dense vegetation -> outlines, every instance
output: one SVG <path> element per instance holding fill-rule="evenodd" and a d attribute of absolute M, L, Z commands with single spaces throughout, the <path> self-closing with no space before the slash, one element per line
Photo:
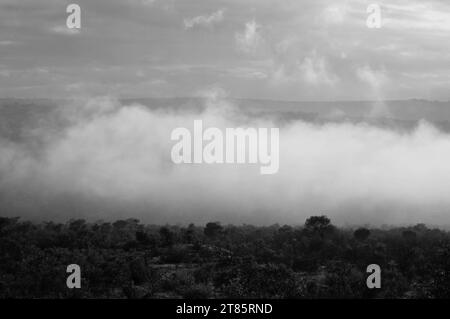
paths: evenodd
<path fill-rule="evenodd" d="M 0 218 L 0 298 L 68 298 L 73 297 L 108 298 L 339 298 L 450 298 L 450 233 L 436 229 L 429 229 L 422 224 L 407 228 L 377 229 L 338 229 L 324 216 L 316 216 L 308 219 L 302 227 L 281 226 L 257 227 L 248 225 L 240 226 L 222 226 L 218 223 L 209 223 L 204 227 L 192 225 L 187 227 L 142 225 L 135 219 L 121 220 L 111 223 L 88 223 L 83 220 L 73 220 L 65 224 L 21 222 L 18 218 Z M 366 285 L 366 266 L 373 263 L 380 264 L 382 271 L 382 288 L 369 290 Z M 68 289 L 66 285 L 66 267 L 70 264 L 77 264 L 81 266 L 82 289 Z"/>

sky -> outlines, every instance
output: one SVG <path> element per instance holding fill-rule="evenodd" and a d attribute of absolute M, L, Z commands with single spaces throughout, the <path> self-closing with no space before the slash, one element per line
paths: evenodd
<path fill-rule="evenodd" d="M 311 215 L 327 215 L 338 224 L 409 224 L 421 222 L 436 225 L 450 225 L 448 190 L 450 186 L 450 135 L 423 120 L 408 130 L 345 121 L 313 123 L 293 118 L 282 123 L 262 114 L 249 117 L 235 98 L 252 98 L 272 100 L 372 100 L 376 111 L 389 103 L 377 103 L 382 100 L 418 98 L 449 101 L 450 67 L 450 2 L 442 0 L 400 0 L 378 3 L 372 1 L 292 0 L 76 0 L 81 9 L 81 30 L 69 30 L 66 26 L 68 0 L 0 0 L 0 98 L 65 98 L 44 120 L 36 116 L 36 123 L 19 128 L 23 141 L 0 136 L 0 211 L 12 216 L 66 220 L 72 218 L 108 219 L 132 217 L 155 223 L 219 221 L 237 223 L 302 223 Z M 278 174 L 263 177 L 253 165 L 175 165 L 170 157 L 173 142 L 170 138 L 172 130 L 179 127 L 192 128 L 193 120 L 203 119 L 205 126 L 221 128 L 280 126 L 280 165 Z M 120 98 L 182 97 L 197 96 L 206 108 L 150 108 Z M 373 3 L 381 7 L 381 28 L 367 28 L 368 8 Z"/>
<path fill-rule="evenodd" d="M 213 87 L 222 87 L 231 97 L 282 100 L 369 100 L 421 98 L 435 100 L 449 100 L 450 68 L 450 2 L 442 0 L 400 0 L 380 2 L 359 0 L 283 0 L 81 0 L 74 1 L 50 0 L 0 0 L 0 97 L 54 98 L 113 95 L 119 97 L 175 97 L 194 96 L 200 91 Z M 81 30 L 71 31 L 66 28 L 66 7 L 70 2 L 81 6 Z M 380 4 L 382 23 L 381 28 L 369 29 L 366 24 L 369 4 Z"/>

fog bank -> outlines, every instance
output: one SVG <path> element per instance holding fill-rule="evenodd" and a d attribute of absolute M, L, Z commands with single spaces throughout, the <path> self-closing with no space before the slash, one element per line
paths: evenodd
<path fill-rule="evenodd" d="M 72 218 L 102 219 L 106 220 L 134 217 L 150 223 L 203 223 L 216 220 L 226 223 L 249 223 L 260 224 L 285 223 L 302 224 L 309 215 L 326 214 L 337 224 L 412 224 L 421 222 L 438 225 L 450 225 L 450 135 L 440 131 L 423 121 L 412 132 L 397 131 L 363 124 L 337 123 L 316 124 L 295 120 L 280 126 L 280 167 L 277 175 L 260 175 L 258 165 L 205 164 L 199 165 L 176 165 L 170 160 L 171 149 L 175 142 L 170 139 L 171 131 L 179 126 L 192 129 L 194 120 L 202 119 L 205 127 L 277 127 L 270 118 L 249 118 L 223 96 L 213 95 L 204 98 L 206 107 L 202 110 L 149 108 L 138 104 L 124 105 L 111 98 L 96 98 L 60 107 L 53 116 L 59 120 L 58 128 L 45 126 L 34 128 L 29 135 L 29 140 L 17 142 L 0 137 L 0 207 L 2 216 L 20 216 L 26 219 L 45 219 L 66 220 Z"/>

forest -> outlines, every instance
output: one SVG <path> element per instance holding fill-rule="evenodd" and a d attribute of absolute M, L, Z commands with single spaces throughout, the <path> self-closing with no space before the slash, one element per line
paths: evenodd
<path fill-rule="evenodd" d="M 84 220 L 71 220 L 66 223 L 22 221 L 18 218 L 0 217 L 0 298 L 184 298 L 188 299 L 209 298 L 307 298 L 450 298 L 450 234 L 446 231 L 421 224 L 409 227 L 357 228 L 336 228 L 327 216 L 311 216 L 300 226 L 279 225 L 263 226 L 241 225 L 222 225 L 218 222 L 210 222 L 205 225 L 145 225 L 136 219 L 118 220 L 114 222 L 88 222 Z M 368 289 L 366 283 L 366 266 L 377 263 L 381 268 L 381 289 Z M 81 289 L 69 289 L 66 285 L 67 274 L 66 267 L 70 264 L 78 264 L 81 270 Z"/>

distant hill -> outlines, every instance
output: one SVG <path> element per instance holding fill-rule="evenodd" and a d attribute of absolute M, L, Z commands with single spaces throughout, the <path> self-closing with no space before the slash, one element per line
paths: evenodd
<path fill-rule="evenodd" d="M 426 120 L 442 130 L 450 133 L 450 101 L 406 100 L 377 102 L 369 101 L 322 101 L 318 102 L 296 101 L 279 101 L 248 99 L 230 99 L 230 102 L 239 107 L 246 115 L 258 117 L 262 116 L 271 118 L 276 122 L 282 123 L 300 119 L 304 121 L 320 124 L 330 122 L 336 123 L 345 122 L 357 123 L 363 122 L 378 126 L 399 129 L 410 129 L 415 127 L 420 120 Z M 22 140 L 36 128 L 41 127 L 57 129 L 62 124 L 56 111 L 60 107 L 68 104 L 69 100 L 31 99 L 0 99 L 0 136 L 12 140 Z M 143 98 L 139 99 L 122 99 L 121 101 L 125 106 L 135 103 L 144 105 L 151 109 L 195 110 L 199 112 L 205 107 L 204 100 L 200 98 Z"/>
<path fill-rule="evenodd" d="M 355 123 L 362 122 L 385 127 L 409 129 L 415 127 L 420 120 L 425 120 L 446 131 L 450 131 L 450 101 L 432 101 L 415 99 L 409 100 L 397 100 L 377 102 L 371 101 L 281 101 L 250 99 L 230 99 L 231 102 L 237 105 L 247 114 L 257 116 L 270 116 L 281 121 L 288 121 L 300 119 L 305 121 L 318 123 L 333 122 L 350 122 Z M 123 99 L 124 104 L 135 103 L 142 104 L 152 108 L 163 108 L 167 107 L 183 109 L 190 108 L 201 109 L 205 102 L 200 98 L 149 98 L 145 99 Z"/>

